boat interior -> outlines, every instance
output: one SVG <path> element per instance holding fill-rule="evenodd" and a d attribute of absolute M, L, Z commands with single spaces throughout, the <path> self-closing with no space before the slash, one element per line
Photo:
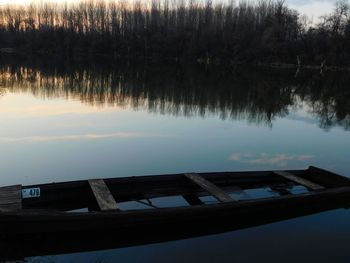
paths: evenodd
<path fill-rule="evenodd" d="M 156 209 L 170 207 L 181 207 L 217 204 L 231 202 L 240 202 L 248 200 L 257 200 L 269 198 L 277 198 L 281 196 L 293 196 L 310 192 L 319 191 L 340 187 L 349 186 L 350 182 L 348 178 L 314 167 L 304 170 L 270 171 L 240 172 L 196 173 L 165 175 L 129 177 L 106 179 L 98 179 L 46 184 L 25 186 L 18 185 L 0 188 L 0 211 L 8 211 L 37 209 L 66 212 L 117 211 L 127 211 L 147 209 Z"/>

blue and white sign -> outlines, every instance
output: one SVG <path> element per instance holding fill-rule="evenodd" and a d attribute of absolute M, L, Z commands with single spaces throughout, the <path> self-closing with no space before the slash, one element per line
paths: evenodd
<path fill-rule="evenodd" d="M 23 199 L 30 198 L 40 197 L 40 188 L 29 188 L 27 189 L 22 189 L 22 197 Z"/>

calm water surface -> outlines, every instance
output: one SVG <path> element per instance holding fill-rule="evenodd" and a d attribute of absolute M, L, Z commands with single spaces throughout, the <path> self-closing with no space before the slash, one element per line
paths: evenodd
<path fill-rule="evenodd" d="M 236 70 L 166 67 L 122 67 L 112 71 L 105 68 L 71 67 L 59 67 L 38 65 L 2 64 L 0 79 L 0 185 L 44 183 L 83 179 L 171 173 L 242 170 L 303 169 L 312 164 L 350 177 L 350 78 L 344 74 L 322 74 L 306 72 L 295 75 L 295 72 L 250 69 Z M 263 262 L 350 262 L 350 211 L 341 209 L 315 215 L 233 232 L 172 242 L 104 251 L 42 257 L 28 258 L 28 262 Z"/>

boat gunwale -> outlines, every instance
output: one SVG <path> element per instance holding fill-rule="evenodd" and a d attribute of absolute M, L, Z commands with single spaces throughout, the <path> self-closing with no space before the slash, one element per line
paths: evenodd
<path fill-rule="evenodd" d="M 95 211 L 83 212 L 75 211 L 71 214 L 69 211 L 87 207 L 83 205 L 93 200 L 93 196 L 91 190 L 89 192 L 88 180 L 80 180 L 65 182 L 22 186 L 22 189 L 27 189 L 33 187 L 40 187 L 47 195 L 48 193 L 52 196 L 27 199 L 21 199 L 24 205 L 22 210 L 10 211 L 1 211 L 0 215 L 29 215 L 31 210 L 35 214 L 48 214 L 76 216 L 91 215 L 98 213 L 107 214 L 115 213 L 112 211 L 107 212 Z M 199 196 L 210 195 L 204 191 L 197 185 L 191 185 L 191 181 L 182 174 L 169 174 L 167 175 L 154 175 L 123 177 L 109 178 L 103 179 L 109 187 L 122 187 L 117 183 L 124 184 L 130 184 L 128 188 L 123 192 L 124 197 L 117 201 L 122 202 L 142 200 L 146 198 L 136 199 L 138 192 L 132 192 L 132 184 L 140 184 L 140 188 L 144 187 L 144 197 L 147 194 L 159 197 L 170 196 L 181 196 L 183 192 L 179 191 L 175 194 L 168 190 L 168 195 L 149 188 L 152 183 L 163 182 L 170 184 L 173 189 L 177 189 L 181 184 L 173 186 L 174 181 L 186 184 L 195 189 L 200 189 L 192 192 Z M 346 177 L 315 167 L 311 166 L 307 169 L 301 170 L 284 170 L 307 178 L 313 176 L 312 173 L 324 173 L 325 180 L 329 180 L 329 176 L 336 181 L 343 182 L 343 185 L 336 187 L 325 186 L 325 188 L 320 190 L 309 190 L 308 192 L 297 194 L 289 194 L 269 197 L 238 200 L 227 203 L 235 208 L 245 204 L 260 203 L 264 203 L 264 201 L 283 200 L 294 198 L 302 198 L 311 195 L 318 194 L 331 190 L 335 190 L 350 187 L 350 179 Z M 222 172 L 213 172 L 199 173 L 197 174 L 208 180 L 217 179 L 217 181 L 229 179 L 233 181 L 221 187 L 226 190 L 230 190 L 230 186 L 234 187 L 234 182 L 236 179 L 243 178 L 247 179 L 252 178 L 274 178 L 286 182 L 290 185 L 299 185 L 294 182 L 289 181 L 281 176 L 274 175 L 275 170 L 269 170 L 265 171 L 244 171 Z M 221 202 L 212 204 L 207 204 L 183 206 L 167 207 L 152 209 L 147 208 L 141 209 L 120 210 L 115 212 L 119 214 L 142 213 L 152 211 L 163 211 L 167 209 L 192 209 L 224 206 Z M 83 193 L 87 195 L 71 204 L 66 205 L 66 207 L 78 207 L 75 209 L 61 209 L 57 205 L 69 200 L 69 197 L 78 194 L 73 189 L 78 189 Z M 272 186 L 273 182 L 267 183 L 261 185 Z M 63 194 L 58 191 L 61 189 L 68 191 Z M 127 199 L 128 195 L 135 197 Z M 81 207 L 76 205 L 81 202 Z M 118 196 L 118 192 L 112 194 Z M 187 190 L 182 184 L 183 189 Z M 257 189 L 255 188 L 245 188 L 248 189 Z M 141 184 L 146 183 L 146 186 Z M 149 194 L 151 190 L 152 194 Z"/>
<path fill-rule="evenodd" d="M 91 178 L 79 180 L 35 184 L 26 185 L 22 185 L 22 189 L 32 188 L 36 187 L 40 187 L 57 188 L 61 186 L 67 186 L 75 187 L 75 185 L 80 185 L 87 184 L 89 180 L 100 179 L 104 180 L 106 184 L 127 183 L 138 183 L 147 182 L 166 181 L 171 180 L 175 181 L 180 179 L 183 180 L 188 172 L 187 173 L 183 173 L 151 175 L 131 176 L 116 177 L 100 178 Z M 266 170 L 244 171 L 233 171 L 211 172 L 198 172 L 197 174 L 207 179 L 207 180 L 216 179 L 215 176 L 222 176 L 231 177 L 236 180 L 239 175 L 244 175 L 245 178 L 262 177 L 272 177 L 273 173 L 282 171 L 281 170 Z M 350 186 L 350 178 L 314 166 L 310 166 L 305 169 L 299 169 L 283 170 L 283 171 L 301 176 L 311 177 L 313 172 L 328 174 L 334 178 L 341 179 L 345 180 Z M 285 179 L 280 177 L 281 180 L 288 182 L 289 181 Z M 332 187 L 325 185 L 326 188 L 332 188 Z M 7 185 L 1 186 L 6 187 Z"/>
<path fill-rule="evenodd" d="M 101 179 L 105 181 L 107 185 L 110 183 L 118 183 L 114 181 L 129 181 L 133 180 L 142 182 L 142 180 L 147 181 L 150 179 L 173 179 L 174 181 L 180 177 L 182 178 L 186 173 L 177 173 L 173 174 L 148 175 L 134 176 L 113 177 L 105 178 L 89 178 L 87 179 L 57 182 L 39 184 L 23 185 L 21 189 L 27 188 L 51 186 L 57 187 L 61 185 L 83 184 L 87 183 L 88 180 Z M 209 177 L 213 175 L 230 176 L 234 177 L 234 175 L 243 174 L 255 174 L 247 177 L 252 177 L 256 176 L 259 177 L 270 176 L 266 174 L 281 171 L 279 170 L 261 170 L 259 171 L 234 171 L 212 172 L 198 172 L 196 173 L 204 177 Z M 307 172 L 309 169 L 297 169 L 293 170 L 283 170 L 287 172 L 298 173 Z"/>
<path fill-rule="evenodd" d="M 41 217 L 45 216 L 52 217 L 63 216 L 63 218 L 72 219 L 72 218 L 93 217 L 101 217 L 105 218 L 107 217 L 124 216 L 146 214 L 158 214 L 184 211 L 200 211 L 220 209 L 225 209 L 229 208 L 236 209 L 264 205 L 264 204 L 291 202 L 299 200 L 306 199 L 329 196 L 333 196 L 350 193 L 350 186 L 341 187 L 321 190 L 317 190 L 299 194 L 294 194 L 288 195 L 245 200 L 235 201 L 224 203 L 220 203 L 189 206 L 169 207 L 154 209 L 130 210 L 102 211 L 80 212 L 69 213 L 57 210 L 35 209 L 25 209 L 17 211 L 7 212 L 0 212 L 0 218 L 5 216 L 14 217 Z"/>

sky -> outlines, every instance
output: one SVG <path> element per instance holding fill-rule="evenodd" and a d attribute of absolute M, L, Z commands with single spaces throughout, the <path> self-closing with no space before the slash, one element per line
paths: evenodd
<path fill-rule="evenodd" d="M 302 14 L 304 14 L 308 16 L 314 20 L 312 21 L 317 21 L 318 18 L 323 15 L 332 11 L 334 7 L 334 2 L 335 4 L 336 0 L 286 0 L 286 3 L 292 8 L 297 10 Z M 21 4 L 30 3 L 34 1 L 32 0 L 0 0 L 0 4 L 9 4 L 7 3 L 16 4 Z M 57 3 L 67 2 L 79 2 L 79 0 L 39 0 L 42 1 L 49 1 Z"/>
<path fill-rule="evenodd" d="M 304 14 L 315 20 L 316 20 L 321 16 L 325 14 L 329 13 L 333 11 L 336 0 L 287 0 L 288 5 L 292 8 L 297 10 L 302 14 Z"/>

